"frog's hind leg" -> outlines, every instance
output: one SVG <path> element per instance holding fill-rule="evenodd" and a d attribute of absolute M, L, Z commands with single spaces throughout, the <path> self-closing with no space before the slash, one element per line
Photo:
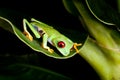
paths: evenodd
<path fill-rule="evenodd" d="M 24 18 L 23 20 L 23 30 L 24 28 L 23 34 L 31 41 L 33 41 L 33 37 L 32 36 L 28 31 L 26 26 L 26 22 L 25 24 L 26 20 Z"/>
<path fill-rule="evenodd" d="M 23 19 L 23 30 L 24 28 L 23 35 L 24 33 L 26 37 L 31 41 L 33 41 L 33 39 L 32 35 L 28 32 L 27 27 L 28 27 L 29 27 L 36 37 L 36 38 L 40 38 L 40 36 L 38 32 L 31 23 L 30 23 L 25 19 Z M 27 25 L 28 25 L 28 26 L 27 26 Z"/>

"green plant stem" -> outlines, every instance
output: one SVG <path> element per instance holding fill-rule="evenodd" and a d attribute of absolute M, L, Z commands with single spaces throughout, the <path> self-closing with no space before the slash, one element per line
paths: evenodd
<path fill-rule="evenodd" d="M 119 71 L 120 67 L 120 64 L 112 63 L 107 57 L 105 53 L 104 55 L 104 53 L 100 48 L 95 42 L 93 42 L 95 41 L 90 38 L 88 38 L 84 45 L 80 50 L 80 55 L 94 68 L 99 75 L 101 79 L 102 80 L 119 80 L 120 79 L 119 75 L 120 77 L 120 69 Z"/>
<path fill-rule="evenodd" d="M 91 41 L 90 42 L 88 38 L 88 40 L 81 50 L 80 49 L 81 54 L 80 55 L 84 57 L 87 61 L 88 62 L 89 62 L 100 76 L 102 80 L 120 80 L 120 51 L 119 47 L 120 48 L 116 42 L 118 40 L 114 40 L 113 37 L 112 35 L 111 37 L 111 30 L 108 28 L 103 24 L 93 17 L 92 16 L 91 14 L 85 5 L 79 0 L 73 0 L 73 1 L 81 16 L 80 17 L 81 22 L 83 22 L 83 24 L 90 34 L 94 39 L 94 42 L 99 46 L 94 45 Z"/>
<path fill-rule="evenodd" d="M 104 44 L 105 47 L 117 47 L 117 46 L 111 37 L 109 32 L 102 23 L 99 22 L 92 17 L 91 16 L 89 13 L 90 13 L 90 12 L 86 10 L 85 6 L 81 3 L 79 2 L 81 1 L 78 1 L 74 0 L 74 3 L 76 7 L 81 15 L 84 22 L 86 26 L 86 27 L 91 35 L 101 44 Z"/>
<path fill-rule="evenodd" d="M 120 0 L 117 0 L 117 2 L 118 12 L 120 12 Z"/>
<path fill-rule="evenodd" d="M 112 74 L 111 73 L 111 66 L 110 68 L 111 65 L 109 61 L 108 63 L 108 60 L 104 57 L 107 57 L 103 54 L 102 50 L 99 49 L 99 48 L 92 39 L 88 38 L 84 45 L 80 50 L 80 55 L 94 68 L 99 75 L 102 80 L 110 80 Z"/>

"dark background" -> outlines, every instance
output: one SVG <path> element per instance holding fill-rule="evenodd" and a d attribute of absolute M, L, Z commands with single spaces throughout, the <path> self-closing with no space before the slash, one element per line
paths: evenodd
<path fill-rule="evenodd" d="M 41 53 L 38 53 L 32 50 L 22 42 L 13 34 L 6 31 L 0 28 L 0 45 L 1 47 L 0 54 L 7 53 L 15 53 L 15 55 L 22 55 L 28 53 L 32 53 L 36 55 L 39 54 L 39 59 L 37 62 L 33 60 L 29 60 L 30 63 L 41 67 L 46 68 L 72 78 L 78 80 L 85 80 L 90 79 L 95 80 L 99 80 L 99 78 L 95 71 L 94 70 L 80 55 L 76 55 L 73 57 L 68 59 L 62 60 L 51 58 Z M 63 5 L 61 0 L 46 0 L 42 1 L 36 0 L 14 0 L 6 1 L 4 0 L 4 1 L 0 3 L 2 4 L 4 8 L 1 7 L 0 9 L 3 10 L 14 11 L 21 15 L 17 16 L 12 16 L 9 14 L 5 13 L 5 14 L 10 15 L 9 17 L 12 17 L 14 19 L 19 20 L 20 24 L 21 27 L 22 21 L 21 21 L 23 17 L 28 18 L 33 17 L 47 23 L 49 23 L 56 26 L 69 28 L 71 27 L 83 29 L 81 25 L 81 24 L 77 18 L 77 17 L 74 16 L 68 13 L 65 9 Z M 23 14 L 27 14 L 26 15 L 22 15 Z M 2 58 L 0 59 L 1 61 L 2 59 Z M 85 30 L 81 30 L 83 31 Z"/>

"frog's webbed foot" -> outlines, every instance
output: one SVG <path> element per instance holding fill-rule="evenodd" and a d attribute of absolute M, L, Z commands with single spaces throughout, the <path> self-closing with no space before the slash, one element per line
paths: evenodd
<path fill-rule="evenodd" d="M 73 47 L 76 51 L 76 53 L 79 53 L 79 51 L 77 47 L 83 45 L 81 43 L 77 44 L 79 43 L 75 43 L 74 42 Z"/>
<path fill-rule="evenodd" d="M 54 50 L 50 48 L 46 49 L 51 53 L 55 52 L 54 51 Z"/>
<path fill-rule="evenodd" d="M 32 36 L 28 31 L 24 31 L 23 34 L 31 41 L 33 41 L 33 37 Z"/>
<path fill-rule="evenodd" d="M 55 51 L 49 47 L 42 44 L 42 46 L 45 50 L 46 49 L 51 53 L 53 53 Z"/>

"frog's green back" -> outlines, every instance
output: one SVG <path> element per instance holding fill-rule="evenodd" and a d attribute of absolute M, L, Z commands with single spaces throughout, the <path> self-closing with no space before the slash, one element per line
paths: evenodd
<path fill-rule="evenodd" d="M 31 22 L 31 24 L 36 26 L 41 29 L 47 34 L 49 35 L 47 36 L 51 36 L 55 34 L 56 35 L 61 35 L 61 33 L 60 33 L 51 26 L 48 25 L 42 22 L 38 21 L 33 21 L 35 22 Z"/>
<path fill-rule="evenodd" d="M 69 55 L 70 51 L 73 46 L 73 43 L 70 39 L 63 35 L 52 27 L 42 22 L 35 20 L 30 24 L 37 26 L 38 27 L 45 32 L 45 34 L 49 35 L 48 36 L 48 40 L 49 39 L 48 41 L 51 43 L 53 44 L 51 45 L 54 45 L 62 55 L 66 56 Z M 58 44 L 60 42 L 62 42 L 60 41 L 64 42 L 65 46 L 64 48 L 59 47 Z"/>

